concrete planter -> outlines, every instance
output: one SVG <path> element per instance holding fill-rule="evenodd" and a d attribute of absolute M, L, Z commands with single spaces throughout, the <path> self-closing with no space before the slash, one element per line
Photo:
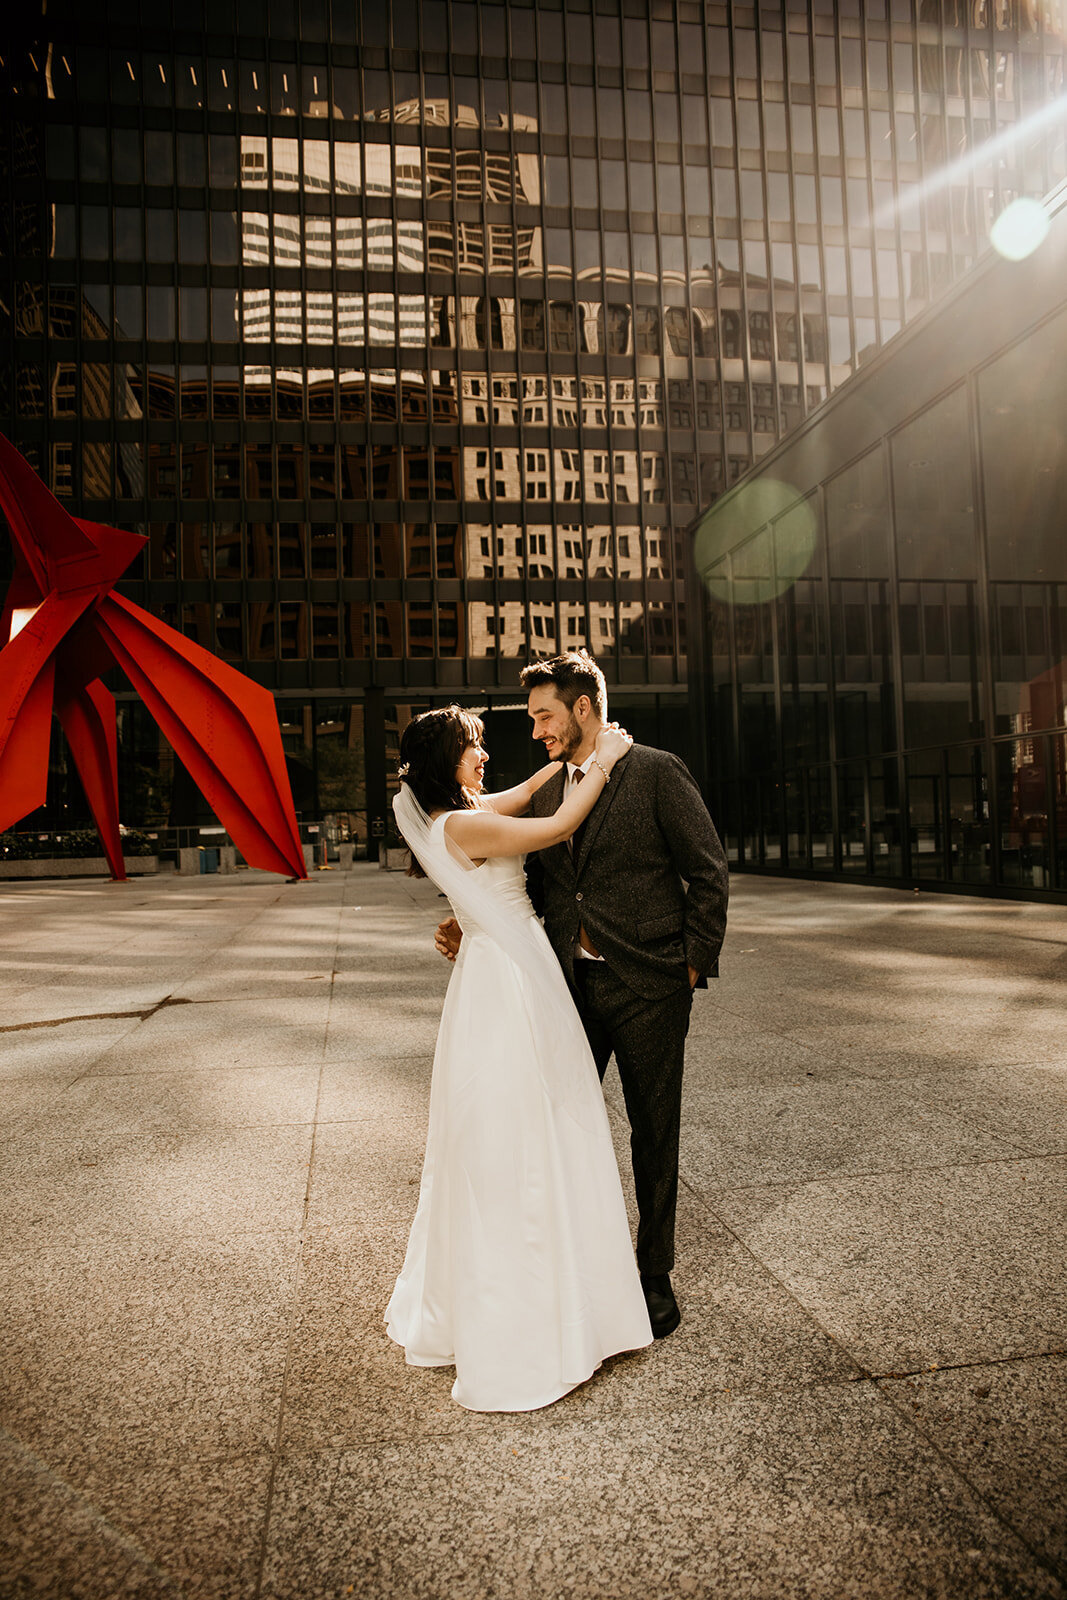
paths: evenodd
<path fill-rule="evenodd" d="M 20 860 L 0 860 L 0 879 L 24 879 L 78 877 L 110 877 L 110 869 L 105 858 L 101 856 L 85 858 L 47 858 Z M 159 872 L 159 860 L 157 856 L 128 857 L 125 863 L 127 876 L 151 874 Z"/>
<path fill-rule="evenodd" d="M 200 875 L 204 872 L 232 873 L 236 872 L 236 848 L 232 846 L 213 846 L 203 852 L 199 847 L 183 848 L 179 849 L 179 858 L 178 871 L 180 875 Z M 205 855 L 210 864 L 205 869 L 204 860 Z"/>

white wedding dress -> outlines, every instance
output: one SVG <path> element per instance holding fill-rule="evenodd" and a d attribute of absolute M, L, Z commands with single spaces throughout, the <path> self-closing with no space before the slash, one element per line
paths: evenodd
<path fill-rule="evenodd" d="M 548 1405 L 588 1379 L 606 1357 L 651 1344 L 651 1330 L 634 1256 L 602 1091 L 584 1032 L 555 957 L 525 892 L 522 858 L 493 858 L 452 884 L 450 897 L 465 934 L 446 994 L 433 1065 L 428 1136 L 418 1205 L 403 1267 L 386 1312 L 387 1329 L 413 1366 L 456 1365 L 453 1400 L 474 1411 L 525 1411 Z M 430 825 L 420 860 L 435 883 L 449 876 L 444 853 L 459 854 L 443 833 L 447 812 Z M 472 920 L 470 894 L 477 879 L 475 907 L 492 932 Z"/>

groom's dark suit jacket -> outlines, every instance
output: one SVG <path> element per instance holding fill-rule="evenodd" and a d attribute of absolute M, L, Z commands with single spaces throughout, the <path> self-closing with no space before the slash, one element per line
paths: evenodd
<path fill-rule="evenodd" d="M 682 761 L 668 752 L 636 744 L 617 763 L 586 824 L 575 860 L 567 843 L 538 852 L 527 861 L 527 887 L 565 974 L 570 979 L 579 924 L 583 924 L 593 945 L 624 983 L 647 1000 L 659 999 L 687 982 L 689 965 L 702 975 L 714 975 L 725 931 L 729 873 L 721 844 L 696 782 Z M 563 797 L 565 769 L 541 786 L 533 798 L 532 814 L 543 817 L 556 811 Z"/>

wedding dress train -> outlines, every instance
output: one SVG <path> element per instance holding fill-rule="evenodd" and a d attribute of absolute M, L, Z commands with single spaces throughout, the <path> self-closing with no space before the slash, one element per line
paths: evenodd
<path fill-rule="evenodd" d="M 414 1366 L 456 1365 L 453 1399 L 476 1411 L 524 1411 L 550 1404 L 589 1378 L 607 1356 L 651 1344 L 651 1331 L 634 1255 L 602 1091 L 587 1041 L 557 962 L 525 892 L 522 858 L 492 858 L 448 885 L 464 937 L 446 995 L 434 1058 L 427 1143 L 419 1199 L 404 1263 L 386 1312 L 387 1330 Z M 444 853 L 458 854 L 444 836 L 445 813 L 429 827 L 423 867 L 439 885 Z"/>

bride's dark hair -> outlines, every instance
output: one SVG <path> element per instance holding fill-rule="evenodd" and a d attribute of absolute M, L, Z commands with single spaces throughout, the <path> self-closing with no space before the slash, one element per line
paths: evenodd
<path fill-rule="evenodd" d="M 425 812 L 476 808 L 477 803 L 473 795 L 459 784 L 456 778 L 456 770 L 466 750 L 482 741 L 484 728 L 480 718 L 458 706 L 453 705 L 416 716 L 406 726 L 400 739 L 398 776 L 408 784 Z M 419 877 L 426 876 L 413 855 L 408 875 Z"/>

